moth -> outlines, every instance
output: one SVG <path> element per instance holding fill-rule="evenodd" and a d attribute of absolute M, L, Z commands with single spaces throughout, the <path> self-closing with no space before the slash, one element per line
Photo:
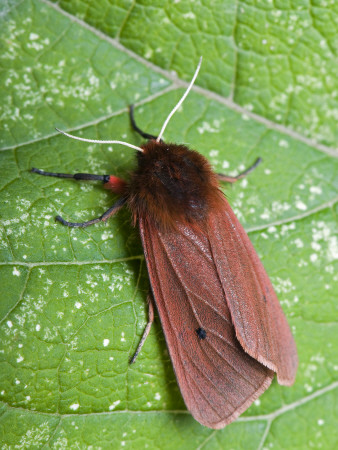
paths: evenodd
<path fill-rule="evenodd" d="M 125 205 L 130 209 L 134 226 L 138 224 L 150 280 L 149 309 L 149 320 L 136 352 L 130 362 L 134 362 L 144 343 L 154 318 L 154 304 L 157 309 L 178 383 L 187 408 L 198 422 L 210 428 L 219 429 L 233 421 L 243 412 L 267 389 L 276 373 L 279 384 L 288 386 L 294 383 L 298 363 L 295 343 L 288 324 L 268 276 L 254 248 L 220 188 L 220 181 L 233 183 L 247 175 L 259 163 L 260 158 L 248 169 L 235 177 L 215 173 L 204 156 L 184 145 L 163 142 L 162 137 L 169 120 L 182 103 L 195 82 L 201 63 L 200 59 L 196 72 L 184 95 L 166 119 L 158 137 L 144 132 L 135 124 L 133 107 L 129 108 L 131 125 L 147 142 L 139 147 L 120 141 L 100 141 L 81 138 L 61 132 L 67 136 L 84 141 L 126 145 L 137 150 L 136 167 L 127 181 L 112 175 L 99 175 L 82 173 L 72 174 L 48 172 L 33 167 L 33 172 L 41 175 L 82 180 L 99 180 L 120 198 L 100 217 L 81 223 L 68 222 L 57 215 L 56 220 L 69 227 L 85 227 L 109 219 Z"/>

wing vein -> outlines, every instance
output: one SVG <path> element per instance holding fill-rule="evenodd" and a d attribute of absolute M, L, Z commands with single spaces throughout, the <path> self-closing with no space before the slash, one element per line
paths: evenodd
<path fill-rule="evenodd" d="M 184 288 L 185 292 L 189 292 L 199 298 L 203 303 L 207 305 L 213 310 L 224 320 L 228 323 L 230 323 L 229 321 L 206 301 L 197 294 L 193 293 L 190 289 L 186 287 L 182 281 L 181 276 L 172 263 L 171 259 L 169 255 L 166 247 L 160 236 L 159 240 L 164 251 L 167 257 L 169 263 L 181 284 Z M 225 359 L 212 343 L 209 340 L 209 343 L 216 352 L 228 365 L 231 368 L 244 380 L 248 383 L 255 388 L 254 384 L 240 373 L 229 361 Z M 204 327 L 194 306 L 189 295 L 186 295 L 187 299 L 196 319 L 200 326 Z M 205 356 L 211 363 L 215 370 L 223 376 L 223 373 L 218 369 L 210 358 L 204 347 L 200 346 Z M 223 337 L 221 339 L 232 348 L 237 350 L 237 348 Z M 206 379 L 214 385 L 218 391 L 218 392 L 222 393 L 207 376 L 203 373 Z M 195 367 L 197 367 L 194 361 L 188 353 L 184 350 L 187 354 Z M 220 337 L 218 333 L 213 332 L 214 335 Z M 176 337 L 176 334 L 173 330 L 173 332 Z M 167 315 L 168 311 L 166 307 Z"/>
<path fill-rule="evenodd" d="M 187 359 L 189 359 L 194 367 L 198 370 L 201 375 L 210 383 L 221 396 L 221 397 L 225 398 L 224 396 L 224 392 L 220 390 L 216 384 L 202 371 L 199 369 L 194 360 L 191 356 L 184 348 L 181 344 L 179 347 L 180 347 L 179 353 L 182 354 L 182 349 L 187 356 L 186 360 Z M 199 386 L 198 388 L 199 390 L 208 403 L 211 407 L 213 410 L 213 408 L 210 402 L 205 396 L 201 390 Z M 234 410 L 235 406 L 230 402 L 228 398 L 227 401 L 231 406 Z M 223 375 L 214 365 L 215 370 L 222 375 Z M 197 383 L 196 386 L 198 386 Z"/>
<path fill-rule="evenodd" d="M 217 347 L 209 340 L 209 343 L 216 352 L 218 354 L 222 357 L 222 358 L 228 365 L 230 367 L 244 380 L 249 383 L 249 384 L 255 388 L 255 385 L 247 378 L 237 369 L 226 359 L 224 357 L 219 351 Z M 215 336 L 216 336 L 233 348 L 237 350 L 235 346 L 232 345 L 215 331 L 210 329 L 205 330 Z M 247 355 L 249 355 L 244 352 L 244 349 L 243 352 Z"/>
<path fill-rule="evenodd" d="M 169 319 L 168 323 L 172 330 L 172 336 L 175 336 L 175 339 L 178 345 L 177 346 L 178 351 L 181 355 L 181 350 L 183 350 L 186 354 L 188 358 L 194 366 L 208 382 L 212 384 L 216 390 L 220 393 L 223 398 L 223 393 L 218 387 L 204 372 L 199 369 L 191 355 L 185 349 L 178 339 L 177 339 L 175 330 L 174 329 L 171 324 L 171 322 Z M 216 371 L 223 376 L 225 375 L 221 372 L 219 370 L 211 360 L 201 345 L 200 347 L 201 349 Z M 167 307 L 166 306 L 164 302 L 164 307 L 168 316 L 169 316 Z M 159 275 L 157 266 L 153 267 L 156 271 L 158 275 Z M 171 262 L 169 256 L 168 256 L 167 252 L 165 252 L 170 262 L 171 265 Z M 166 249 L 161 240 L 160 240 L 163 247 L 166 251 Z M 234 408 L 234 406 L 229 400 L 229 404 Z M 174 269 L 174 271 L 178 277 L 176 272 Z M 191 307 L 190 300 L 189 302 L 189 303 Z M 177 278 L 181 281 L 179 277 Z M 189 300 L 189 296 L 187 296 L 188 298 Z"/>
<path fill-rule="evenodd" d="M 241 245 L 243 251 L 248 255 L 248 252 L 239 231 L 231 219 L 231 218 L 227 211 L 226 215 L 231 224 L 237 239 L 237 245 Z M 249 270 L 255 285 L 257 292 L 263 292 L 262 287 L 260 281 L 257 276 L 255 271 L 252 266 L 252 261 L 249 257 Z M 256 342 L 255 357 L 256 359 L 259 353 L 258 349 L 263 341 L 265 349 L 265 354 L 269 353 L 268 349 L 268 345 L 269 339 L 267 338 Z M 256 329 L 260 329 L 266 336 L 267 330 L 265 326 L 257 325 L 257 319 L 255 314 Z M 265 307 L 260 312 L 264 314 L 264 320 L 260 321 L 264 323 L 268 323 L 268 318 L 266 315 L 267 312 Z M 243 316 L 240 302 L 237 302 L 238 308 L 241 318 L 244 323 Z M 246 342 L 248 340 L 246 327 L 243 327 Z M 270 332 L 271 333 L 275 333 L 273 331 L 270 326 Z M 275 335 L 272 339 L 273 342 L 275 342 Z M 244 276 L 243 269 L 242 265 L 242 276 Z M 233 242 L 235 240 L 232 238 Z M 272 337 L 270 334 L 270 338 Z"/>
<path fill-rule="evenodd" d="M 164 250 L 167 257 L 169 263 L 176 275 L 182 286 L 186 292 L 189 292 L 199 298 L 201 302 L 208 306 L 222 318 L 223 320 L 232 325 L 232 323 L 223 315 L 211 304 L 201 297 L 196 293 L 192 292 L 183 282 L 181 274 L 177 271 L 176 267 L 173 264 L 166 247 L 160 236 L 159 242 L 160 242 L 162 247 Z M 195 309 L 191 304 L 190 298 L 189 300 L 190 306 L 191 306 L 195 314 L 196 319 L 198 315 L 195 310 Z M 223 289 L 222 287 L 222 291 L 225 296 Z M 216 268 L 215 266 L 215 271 L 217 274 Z M 201 325 L 200 321 L 198 320 L 199 324 Z M 219 277 L 217 273 L 218 279 Z"/>

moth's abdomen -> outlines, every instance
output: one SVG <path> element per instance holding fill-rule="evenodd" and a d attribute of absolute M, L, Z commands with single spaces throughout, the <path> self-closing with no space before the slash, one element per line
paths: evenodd
<path fill-rule="evenodd" d="M 138 166 L 132 175 L 128 188 L 128 202 L 135 221 L 140 216 L 148 216 L 156 223 L 159 229 L 166 230 L 176 228 L 175 223 L 198 223 L 205 220 L 211 209 L 216 207 L 222 195 L 218 188 L 218 181 L 208 162 L 203 156 L 183 145 L 160 143 L 152 140 L 142 147 L 145 152 L 137 154 Z"/>

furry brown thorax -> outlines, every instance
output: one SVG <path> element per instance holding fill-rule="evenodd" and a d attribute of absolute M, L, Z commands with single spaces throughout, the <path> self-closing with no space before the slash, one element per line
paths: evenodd
<path fill-rule="evenodd" d="M 211 210 L 219 205 L 223 195 L 219 189 L 217 177 L 207 160 L 200 154 L 183 145 L 169 144 L 152 140 L 142 146 L 143 152 L 137 152 L 138 167 L 132 174 L 126 189 L 129 207 L 132 211 L 134 223 L 140 216 L 153 221 L 161 231 L 167 231 L 177 228 L 177 223 L 186 224 L 194 224 L 198 225 L 206 219 Z"/>

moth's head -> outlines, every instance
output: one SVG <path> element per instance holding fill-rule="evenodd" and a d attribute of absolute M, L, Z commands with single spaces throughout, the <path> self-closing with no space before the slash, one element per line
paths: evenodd
<path fill-rule="evenodd" d="M 204 221 L 211 209 L 217 207 L 221 196 L 216 176 L 207 160 L 200 154 L 184 145 L 169 144 L 152 140 L 142 146 L 143 152 L 137 153 L 137 168 L 132 174 L 128 189 L 128 202 L 135 220 L 140 216 L 149 218 L 157 224 L 160 229 L 166 230 L 176 228 L 178 223 L 198 224 Z"/>

